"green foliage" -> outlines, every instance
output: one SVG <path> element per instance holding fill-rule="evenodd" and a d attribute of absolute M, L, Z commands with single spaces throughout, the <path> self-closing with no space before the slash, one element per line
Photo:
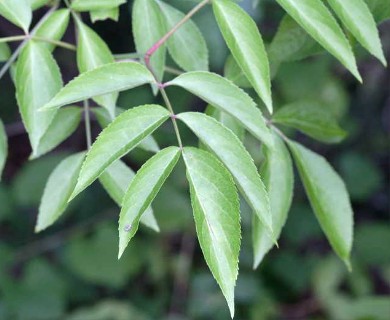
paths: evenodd
<path fill-rule="evenodd" d="M 234 288 L 238 273 L 238 258 L 240 247 L 240 217 L 238 197 L 232 178 L 229 173 L 217 159 L 210 153 L 193 148 L 184 148 L 183 155 L 187 170 L 187 177 L 190 185 L 191 199 L 198 238 L 201 247 L 206 261 L 213 275 L 221 288 L 229 306 L 231 316 L 234 317 Z"/>
<path fill-rule="evenodd" d="M 357 69 L 355 58 L 350 45 L 342 30 L 330 12 L 321 0 L 303 0 L 298 2 L 293 0 L 276 0 L 287 12 L 295 20 L 317 41 L 340 61 L 359 81 L 362 81 L 359 73 Z"/>
<path fill-rule="evenodd" d="M 38 109 L 53 98 L 53 96 L 62 88 L 62 81 L 60 71 L 56 62 L 47 47 L 40 43 L 30 41 L 23 49 L 18 60 L 15 79 L 16 89 L 16 94 L 23 121 L 29 136 L 34 155 L 39 147 L 41 139 L 55 116 L 57 111 L 53 110 L 46 112 L 38 112 Z"/>
<path fill-rule="evenodd" d="M 380 241 L 388 230 L 375 225 L 357 229 L 357 240 L 362 244 L 356 255 L 363 262 L 349 286 L 357 298 L 346 297 L 339 289 L 346 272 L 332 259 L 318 266 L 314 255 L 297 258 L 295 254 L 302 251 L 302 244 L 322 235 L 307 207 L 293 203 L 295 163 L 311 206 L 331 247 L 350 270 L 355 257 L 351 254 L 353 239 L 353 214 L 347 189 L 342 179 L 325 158 L 294 141 L 296 130 L 324 143 L 339 143 L 347 137 L 339 122 L 354 134 L 358 125 L 342 120 L 349 101 L 342 84 L 331 72 L 326 55 L 317 60 L 318 53 L 328 52 L 339 60 L 358 80 L 362 81 L 353 49 L 360 45 L 387 66 L 376 23 L 390 17 L 386 0 L 327 0 L 328 5 L 320 0 L 277 0 L 276 4 L 286 11 L 273 37 L 259 29 L 258 21 L 266 6 L 259 1 L 203 0 L 190 1 L 130 0 L 132 33 L 136 52 L 115 55 L 97 26 L 92 28 L 80 13 L 87 12 L 93 22 L 109 19 L 119 21 L 120 7 L 127 1 L 96 1 L 86 0 L 62 1 L 30 0 L 16 1 L 2 0 L 0 4 L 0 15 L 22 29 L 25 34 L 0 38 L 0 62 L 6 62 L 0 72 L 0 79 L 10 67 L 20 113 L 32 150 L 29 163 L 18 173 L 9 189 L 0 184 L 0 221 L 5 221 L 22 233 L 26 232 L 26 221 L 20 226 L 12 220 L 12 210 L 40 205 L 35 231 L 42 231 L 56 222 L 64 212 L 76 209 L 97 222 L 96 213 L 106 192 L 119 208 L 119 262 L 116 258 L 117 235 L 111 224 L 104 223 L 86 239 L 77 230 L 60 259 L 70 273 L 82 280 L 111 288 L 119 288 L 145 264 L 156 282 L 177 267 L 179 283 L 173 290 L 179 295 L 185 281 L 192 281 L 191 294 L 196 307 L 192 314 L 200 318 L 227 319 L 227 310 L 221 308 L 222 295 L 215 294 L 210 275 L 197 270 L 191 280 L 182 269 L 191 262 L 179 260 L 169 267 L 162 257 L 166 252 L 149 252 L 153 239 L 142 243 L 134 238 L 140 222 L 155 231 L 185 229 L 186 234 L 196 233 L 204 259 L 227 301 L 231 317 L 235 315 L 235 302 L 262 305 L 273 297 L 247 268 L 258 267 L 279 239 L 292 243 L 296 252 L 273 253 L 262 265 L 273 273 L 275 281 L 286 281 L 289 292 L 307 293 L 310 280 L 305 270 L 317 270 L 313 281 L 314 295 L 332 319 L 381 318 L 387 311 L 386 300 L 376 294 L 365 298 L 362 293 L 374 292 L 367 283 L 366 268 L 375 262 L 388 277 L 388 256 L 369 251 L 370 246 L 386 251 Z M 64 294 L 74 284 L 58 277 L 56 269 L 39 259 L 29 265 L 16 284 L 0 272 L 0 290 L 5 292 L 4 302 L 0 300 L 0 318 L 40 319 L 36 311 L 51 305 L 43 317 L 71 319 L 129 319 L 159 318 L 161 306 L 149 305 L 140 312 L 130 304 L 107 300 L 90 308 L 83 308 L 64 318 Z M 365 158 L 351 153 L 339 157 L 340 171 L 354 200 L 366 200 L 384 183 L 376 166 Z M 72 154 L 39 158 L 58 147 L 78 130 L 83 113 L 87 151 L 71 139 Z M 75 51 L 79 75 L 64 85 L 61 78 L 69 79 L 68 65 L 64 63 L 59 48 Z M 0 122 L 0 177 L 8 158 L 8 138 L 12 132 Z M 278 312 L 271 302 L 269 309 L 252 308 L 251 317 L 257 319 L 277 318 Z M 208 104 L 204 112 L 190 112 L 191 93 Z M 0 246 L 0 271 L 5 270 L 11 255 L 7 246 Z M 34 9 L 46 6 L 47 13 L 30 29 Z M 75 44 L 62 41 L 71 24 L 75 26 Z M 33 296 L 43 278 L 47 282 L 48 290 Z M 208 7 L 206 24 L 194 14 Z M 243 247 L 240 257 L 244 272 L 242 278 L 237 278 L 242 237 Z M 185 215 L 191 198 L 194 224 Z M 13 53 L 6 42 L 23 41 Z M 76 299 L 84 300 L 91 292 L 81 291 Z M 190 147 L 191 130 L 199 147 Z M 247 252 L 251 237 L 253 248 L 253 260 Z M 94 142 L 98 128 L 92 122 L 96 119 L 102 130 Z M 224 67 L 224 76 L 211 72 Z M 208 35 L 211 19 L 216 29 Z M 24 261 L 23 253 L 10 258 Z M 190 248 L 183 241 L 183 251 L 194 251 Z M 254 291 L 246 290 L 252 282 L 256 284 Z M 209 62 L 219 58 L 219 68 Z M 190 198 L 181 191 L 189 187 Z M 297 233 L 297 224 L 306 231 Z M 82 192 L 77 201 L 69 202 Z M 237 188 L 245 201 L 240 201 Z M 195 110 L 203 111 L 202 103 Z M 164 283 L 159 290 L 167 291 Z M 92 185 L 98 179 L 101 185 Z"/>
<path fill-rule="evenodd" d="M 334 250 L 347 265 L 350 269 L 350 253 L 352 245 L 353 231 L 353 214 L 347 190 L 344 183 L 341 179 L 324 158 L 309 150 L 295 142 L 288 142 L 293 155 L 308 196 L 314 211 L 318 219 Z"/>
<path fill-rule="evenodd" d="M 297 129 L 319 141 L 330 143 L 336 143 L 341 141 L 346 137 L 346 132 L 340 128 L 335 118 L 329 111 L 324 109 L 319 105 L 314 102 L 301 101 L 285 106 L 280 109 L 273 115 L 272 120 L 273 122 Z"/>
<path fill-rule="evenodd" d="M 178 115 L 178 118 L 184 122 L 198 137 L 219 159 L 223 163 L 233 176 L 243 195 L 254 211 L 256 215 L 262 222 L 266 228 L 271 238 L 273 237 L 272 219 L 268 196 L 263 183 L 254 164 L 253 160 L 240 141 L 231 131 L 212 118 L 200 113 L 184 113 Z"/>
<path fill-rule="evenodd" d="M 4 0 L 0 2 L 0 15 L 2 16 L 14 24 L 21 28 L 27 33 L 32 19 L 32 9 L 31 11 L 29 0 L 22 0 L 18 1 L 8 0 Z"/>
<path fill-rule="evenodd" d="M 208 70 L 208 49 L 204 39 L 196 24 L 190 20 L 173 34 L 167 42 L 167 47 L 170 55 L 178 65 L 186 71 Z M 158 2 L 164 16 L 166 30 L 170 30 L 186 16 L 183 13 L 177 10 L 173 7 L 161 1 Z"/>
<path fill-rule="evenodd" d="M 121 91 L 133 88 L 147 83 L 151 83 L 154 81 L 151 75 L 146 68 L 137 63 L 131 62 L 124 62 L 120 63 L 107 64 L 82 74 L 70 82 L 60 90 L 51 101 L 41 107 L 46 113 L 48 110 L 72 103 L 108 93 Z M 115 81 L 107 81 L 107 79 L 115 79 Z"/>
<path fill-rule="evenodd" d="M 190 72 L 179 76 L 166 84 L 169 85 L 174 85 L 182 87 L 203 99 L 213 106 L 231 115 L 249 131 L 259 139 L 270 146 L 271 137 L 260 110 L 256 106 L 252 99 L 242 90 L 226 79 L 216 74 L 205 72 Z"/>
<path fill-rule="evenodd" d="M 106 64 L 113 63 L 114 59 L 108 47 L 102 39 L 91 29 L 81 21 L 76 19 L 78 33 L 77 62 L 80 73 L 86 72 L 95 69 L 100 66 Z M 118 93 L 112 93 L 112 94 L 95 97 L 94 100 L 100 105 L 107 109 L 111 116 L 114 117 L 115 110 Z"/>
<path fill-rule="evenodd" d="M 59 9 L 54 12 L 36 29 L 35 36 L 53 40 L 60 40 L 63 36 L 65 32 L 68 27 L 69 22 L 70 14 L 69 10 L 65 9 Z M 52 52 L 56 45 L 48 42 L 41 44 L 48 48 Z"/>
<path fill-rule="evenodd" d="M 137 231 L 140 219 L 144 212 L 148 208 L 176 164 L 180 156 L 180 150 L 176 147 L 168 147 L 170 148 L 163 149 L 145 163 L 131 182 L 127 190 L 123 199 L 119 222 L 119 251 L 118 258 L 120 258 L 129 242 Z"/>
<path fill-rule="evenodd" d="M 66 209 L 69 198 L 75 187 L 82 163 L 85 156 L 85 151 L 65 158 L 55 169 L 51 174 L 48 180 L 42 197 L 35 231 L 39 232 L 45 229 L 54 223 L 62 214 Z"/>
<path fill-rule="evenodd" d="M 272 113 L 273 107 L 272 102 L 269 66 L 267 56 L 261 36 L 257 27 L 253 20 L 239 6 L 228 0 L 213 0 L 213 7 L 220 29 L 229 48 L 234 58 L 258 94 L 262 99 L 266 105 L 269 112 Z"/>
<path fill-rule="evenodd" d="M 267 189 L 269 196 L 269 200 L 271 208 L 273 230 L 276 238 L 280 236 L 283 227 L 287 219 L 291 204 L 293 195 L 293 187 L 294 177 L 291 157 L 284 143 L 279 136 L 274 133 L 274 146 L 271 150 L 265 147 L 262 149 L 265 155 L 265 159 L 260 171 Z M 252 236 L 254 255 L 254 268 L 257 268 L 267 252 L 273 247 L 274 243 L 269 237 L 265 228 L 254 215 L 252 225 Z"/>
<path fill-rule="evenodd" d="M 87 187 L 102 174 L 105 169 L 111 164 L 133 149 L 138 144 L 147 136 L 157 129 L 160 125 L 168 119 L 169 115 L 168 111 L 162 107 L 157 105 L 145 105 L 126 111 L 119 116 L 106 128 L 102 132 L 87 154 L 85 161 L 81 169 L 78 181 L 71 198 L 73 198 Z"/>

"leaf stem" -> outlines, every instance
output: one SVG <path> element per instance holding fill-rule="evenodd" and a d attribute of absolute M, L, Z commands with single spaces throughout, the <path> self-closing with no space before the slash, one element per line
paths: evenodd
<path fill-rule="evenodd" d="M 21 41 L 25 40 L 27 36 L 25 35 L 17 35 L 19 36 L 15 36 L 0 38 L 0 43 L 9 42 Z"/>
<path fill-rule="evenodd" d="M 196 13 L 211 1 L 209 0 L 203 0 L 185 15 L 181 21 L 180 21 L 170 30 L 159 40 L 147 51 L 144 57 L 145 62 L 146 66 L 150 67 L 150 61 L 151 57 L 169 38 L 185 23 Z"/>
<path fill-rule="evenodd" d="M 50 8 L 36 25 L 30 33 L 30 37 L 27 36 L 14 52 L 8 60 L 1 69 L 0 72 L 0 79 L 1 79 L 10 67 L 12 64 L 17 58 L 20 52 L 24 47 L 30 39 L 30 38 L 36 31 L 47 19 L 59 6 L 59 1 L 55 1 L 57 2 Z"/>
<path fill-rule="evenodd" d="M 155 79 L 162 96 L 167 107 L 171 114 L 171 117 L 177 139 L 180 148 L 183 149 L 183 146 L 181 138 L 179 129 L 177 124 L 176 117 L 175 113 L 174 113 L 172 105 L 164 88 L 164 85 L 160 83 L 150 63 L 150 60 L 152 56 L 172 35 L 185 23 L 196 13 L 207 4 L 211 1 L 209 0 L 203 0 L 185 15 L 181 21 L 180 21 L 159 40 L 148 50 L 144 56 L 144 61 L 147 68 L 151 72 Z"/>
<path fill-rule="evenodd" d="M 46 42 L 72 51 L 76 51 L 77 47 L 74 45 L 70 43 L 65 42 L 47 38 L 37 36 L 33 36 L 30 38 L 34 40 Z"/>
<path fill-rule="evenodd" d="M 161 86 L 159 86 L 159 89 L 161 93 L 165 103 L 167 107 L 171 114 L 171 117 L 175 132 L 180 149 L 183 149 L 183 146 L 179 129 L 177 123 L 176 119 L 176 115 L 174 113 L 172 105 L 167 94 L 166 93 L 165 89 Z"/>
<path fill-rule="evenodd" d="M 91 131 L 90 111 L 88 100 L 84 100 L 83 104 L 84 108 L 84 119 L 85 125 L 86 139 L 88 150 L 90 149 L 92 144 Z"/>
<path fill-rule="evenodd" d="M 164 68 L 165 71 L 174 75 L 179 75 L 183 74 L 183 71 L 177 69 L 172 67 L 166 66 Z"/>
<path fill-rule="evenodd" d="M 50 43 L 57 46 L 74 51 L 76 51 L 76 47 L 72 44 L 65 42 L 47 38 L 42 37 L 38 36 L 28 35 L 17 35 L 19 36 L 14 36 L 10 37 L 0 38 L 0 43 L 8 42 L 12 42 L 28 40 L 30 39 Z"/>
<path fill-rule="evenodd" d="M 271 123 L 269 124 L 272 129 L 286 142 L 289 142 L 290 140 L 281 130 Z"/>

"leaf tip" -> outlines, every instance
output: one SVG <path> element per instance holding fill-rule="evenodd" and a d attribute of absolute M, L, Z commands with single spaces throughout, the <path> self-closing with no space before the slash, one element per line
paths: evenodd
<path fill-rule="evenodd" d="M 388 64 L 384 55 L 382 51 L 381 54 L 377 57 L 384 67 L 387 68 Z"/>
<path fill-rule="evenodd" d="M 37 220 L 34 230 L 34 234 L 35 232 L 36 234 L 41 232 L 47 228 L 48 226 L 49 225 L 42 224 L 39 220 L 38 218 L 38 222 Z"/>
<path fill-rule="evenodd" d="M 234 318 L 235 310 L 234 300 L 230 301 L 228 301 L 228 305 L 230 313 L 230 315 L 232 319 Z"/>
<path fill-rule="evenodd" d="M 350 271 L 350 274 L 353 270 L 351 262 L 349 257 L 346 258 L 342 260 L 344 261 L 344 262 L 349 273 Z"/>

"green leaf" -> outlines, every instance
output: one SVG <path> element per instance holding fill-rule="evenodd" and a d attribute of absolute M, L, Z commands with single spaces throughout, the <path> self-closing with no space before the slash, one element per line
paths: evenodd
<path fill-rule="evenodd" d="M 226 61 L 224 68 L 224 76 L 238 86 L 242 88 L 252 88 L 252 86 L 239 66 L 232 55 L 229 55 Z"/>
<path fill-rule="evenodd" d="M 178 29 L 167 41 L 167 47 L 170 54 L 174 61 L 185 71 L 208 70 L 208 48 L 203 36 L 196 24 L 192 20 L 188 20 L 185 24 Z M 167 4 L 159 0 L 158 2 L 163 14 L 165 22 L 166 30 L 170 30 L 186 16 L 182 12 Z"/>
<path fill-rule="evenodd" d="M 91 11 L 90 13 L 91 21 L 94 23 L 98 21 L 100 21 L 110 19 L 117 22 L 119 18 L 119 7 L 116 7 L 112 8 L 106 9 Z"/>
<path fill-rule="evenodd" d="M 265 183 L 269 195 L 272 217 L 273 228 L 276 239 L 280 236 L 283 227 L 286 221 L 291 204 L 293 195 L 293 184 L 294 176 L 291 158 L 289 153 L 283 141 L 274 133 L 274 147 L 272 150 L 262 147 L 265 159 L 260 171 Z M 268 235 L 267 231 L 256 216 L 253 216 L 252 231 L 252 237 L 254 253 L 254 268 L 257 268 L 268 251 L 272 248 L 274 244 Z"/>
<path fill-rule="evenodd" d="M 113 56 L 110 50 L 106 44 L 95 31 L 94 31 L 79 19 L 76 19 L 76 23 L 78 32 L 77 61 L 78 66 L 80 73 L 83 73 L 95 69 L 100 66 L 112 63 L 115 61 Z M 117 92 L 105 95 L 99 95 L 98 97 L 94 97 L 95 102 L 107 109 L 111 117 L 114 118 L 115 114 L 116 101 L 118 97 L 118 93 Z"/>
<path fill-rule="evenodd" d="M 143 55 L 159 40 L 164 36 L 165 32 L 164 18 L 158 5 L 154 0 L 135 0 L 133 5 L 132 16 L 133 33 L 136 49 L 138 53 Z M 164 72 L 166 53 L 166 48 L 164 44 L 154 53 L 150 60 L 150 63 L 157 77 L 158 81 L 162 81 Z"/>
<path fill-rule="evenodd" d="M 61 161 L 51 174 L 47 182 L 41 201 L 37 222 L 35 228 L 35 232 L 39 232 L 45 229 L 54 223 L 63 213 L 67 207 L 69 198 L 76 184 L 82 163 L 85 156 L 85 152 L 81 152 L 70 156 Z"/>
<path fill-rule="evenodd" d="M 0 62 L 4 62 L 8 60 L 9 59 L 11 55 L 11 51 L 9 46 L 7 45 L 9 44 L 2 42 L 4 43 L 0 43 Z"/>
<path fill-rule="evenodd" d="M 33 152 L 37 152 L 40 140 L 48 128 L 56 113 L 56 109 L 46 112 L 38 112 L 38 109 L 51 100 L 62 86 L 61 74 L 56 62 L 47 47 L 40 43 L 30 41 L 23 49 L 19 57 L 16 69 L 16 75 L 15 79 L 16 93 L 18 103 L 23 122 L 29 135 L 29 138 L 32 146 Z"/>
<path fill-rule="evenodd" d="M 269 146 L 272 146 L 272 138 L 261 112 L 251 98 L 242 90 L 226 79 L 216 74 L 207 72 L 190 72 L 181 75 L 166 84 L 180 86 L 198 96 L 215 107 L 218 108 L 236 118 L 249 132 Z"/>
<path fill-rule="evenodd" d="M 90 71 L 83 73 L 67 84 L 50 102 L 43 106 L 41 110 L 44 111 L 48 110 L 79 101 L 85 100 L 92 97 L 129 89 L 148 83 L 154 82 L 154 78 L 146 68 L 140 64 L 135 62 L 119 62 L 102 66 Z M 110 79 L 116 79 L 114 81 Z"/>
<path fill-rule="evenodd" d="M 47 39 L 56 40 L 60 40 L 63 36 L 68 26 L 70 13 L 68 9 L 61 9 L 52 13 L 38 28 L 35 33 L 35 36 L 41 37 Z M 55 46 L 54 44 L 42 41 L 42 44 L 46 46 L 50 51 L 54 50 Z"/>
<path fill-rule="evenodd" d="M 35 10 L 43 6 L 49 2 L 49 0 L 29 0 L 30 4 L 32 9 Z"/>
<path fill-rule="evenodd" d="M 30 157 L 30 160 L 37 158 L 48 152 L 52 150 L 69 137 L 77 128 L 81 120 L 82 109 L 78 107 L 67 107 L 59 110 L 58 111 L 48 128 L 40 140 L 37 148 Z"/>
<path fill-rule="evenodd" d="M 188 112 L 177 115 L 178 119 L 182 120 L 198 137 L 208 148 L 212 150 L 233 176 L 237 185 L 245 198 L 254 211 L 256 215 L 262 222 L 268 230 L 271 237 L 273 238 L 272 223 L 272 218 L 268 195 L 253 160 L 239 139 L 228 129 L 212 118 L 201 113 Z"/>
<path fill-rule="evenodd" d="M 179 147 L 169 147 L 162 150 L 147 161 L 140 169 L 130 184 L 123 199 L 122 208 L 119 221 L 119 250 L 118 259 L 121 257 L 129 242 L 138 230 L 139 222 L 142 215 L 151 204 L 154 199 L 167 178 L 175 166 L 181 154 Z"/>
<path fill-rule="evenodd" d="M 8 150 L 7 135 L 4 126 L 0 118 L 0 180 L 1 182 L 1 177 L 5 164 L 8 152 Z"/>
<path fill-rule="evenodd" d="M 388 0 L 365 0 L 377 23 L 379 23 L 390 18 L 390 7 L 388 4 Z"/>
<path fill-rule="evenodd" d="M 161 150 L 157 142 L 152 135 L 149 135 L 142 140 L 137 147 L 146 151 L 156 153 Z M 112 121 L 112 120 L 108 113 L 106 109 L 100 108 L 93 108 L 92 110 L 94 113 L 99 124 L 102 128 L 103 129 L 109 125 Z M 120 108 L 116 108 L 116 115 L 120 115 L 122 113 L 126 111 Z"/>
<path fill-rule="evenodd" d="M 269 64 L 267 56 L 261 36 L 255 22 L 251 18 L 248 14 L 235 3 L 229 0 L 214 0 L 212 3 L 215 16 L 222 34 L 230 50 L 236 61 L 257 93 L 263 101 L 271 114 L 273 109 L 272 103 L 270 73 Z"/>
<path fill-rule="evenodd" d="M 198 238 L 204 257 L 213 275 L 221 289 L 227 301 L 232 318 L 234 315 L 234 289 L 238 273 L 238 261 L 240 246 L 241 235 L 240 224 L 240 212 L 238 195 L 234 183 L 230 174 L 216 158 L 211 153 L 193 148 L 184 148 L 183 155 L 187 170 L 187 176 L 190 186 L 191 199 Z"/>
<path fill-rule="evenodd" d="M 321 226 L 334 250 L 350 269 L 350 254 L 353 238 L 353 213 L 350 202 L 348 193 L 344 183 L 340 177 L 323 157 L 309 150 L 296 142 L 289 141 L 289 146 L 293 155 L 301 178 L 312 207 L 319 221 Z"/>
<path fill-rule="evenodd" d="M 346 132 L 340 128 L 336 120 L 329 110 L 324 109 L 323 107 L 315 102 L 301 101 L 284 106 L 273 115 L 272 122 L 282 124 L 299 130 L 313 138 L 326 143 L 336 143 L 342 141 L 346 136 Z"/>
<path fill-rule="evenodd" d="M 14 24 L 22 28 L 26 34 L 28 32 L 32 18 L 32 12 L 29 0 L 0 0 L 0 15 L 2 16 Z"/>
<path fill-rule="evenodd" d="M 217 120 L 232 131 L 238 138 L 240 141 L 244 141 L 245 135 L 245 131 L 243 127 L 241 125 L 236 119 L 225 112 L 221 111 L 218 109 L 210 105 L 208 105 L 204 113 L 212 117 Z"/>
<path fill-rule="evenodd" d="M 99 10 L 112 9 L 110 8 L 116 7 L 124 3 L 126 3 L 126 0 L 109 0 L 111 1 L 103 0 L 74 0 L 73 2 L 72 0 L 71 8 L 74 10 L 83 12 L 84 11 L 90 11 Z"/>
<path fill-rule="evenodd" d="M 310 56 L 315 55 L 324 51 L 322 47 L 294 20 L 289 15 L 285 15 L 280 23 L 278 30 L 271 43 L 268 50 L 268 53 L 272 60 L 278 62 L 292 61 L 301 60 Z"/>
<path fill-rule="evenodd" d="M 146 105 L 131 109 L 123 113 L 119 116 L 106 128 L 101 133 L 89 151 L 80 173 L 77 185 L 73 193 L 71 198 L 73 198 L 87 187 L 96 179 L 100 176 L 109 165 L 120 158 L 131 150 L 136 146 L 148 135 L 157 129 L 162 123 L 168 119 L 170 115 L 168 111 L 162 107 L 157 105 Z"/>
<path fill-rule="evenodd" d="M 376 23 L 369 9 L 364 0 L 328 0 L 328 1 L 332 8 L 344 24 L 352 34 L 361 44 L 365 48 L 373 55 L 379 59 L 385 67 L 387 64 L 386 59 L 384 55 Z M 387 6 L 390 6 L 389 2 Z"/>
<path fill-rule="evenodd" d="M 362 80 L 357 67 L 355 58 L 350 45 L 338 23 L 321 0 L 302 0 L 298 1 L 294 0 L 276 0 L 287 12 L 299 24 L 317 41 L 328 51 L 333 55 L 361 82 Z"/>
<path fill-rule="evenodd" d="M 110 196 L 116 203 L 120 208 L 122 205 L 122 201 L 130 183 L 136 174 L 125 163 L 120 160 L 117 160 L 108 167 L 102 174 L 99 179 L 104 188 Z M 157 222 L 154 216 L 153 210 L 150 205 L 146 210 L 142 216 L 140 221 L 147 226 L 157 232 L 159 232 L 159 227 Z"/>

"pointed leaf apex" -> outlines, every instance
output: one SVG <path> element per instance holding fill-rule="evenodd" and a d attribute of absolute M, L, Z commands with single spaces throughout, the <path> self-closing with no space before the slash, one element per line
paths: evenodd
<path fill-rule="evenodd" d="M 353 269 L 352 266 L 350 259 L 350 257 L 346 257 L 348 258 L 343 259 L 343 261 L 345 264 L 347 268 L 348 272 L 350 272 L 351 273 Z"/>
<path fill-rule="evenodd" d="M 233 301 L 229 301 L 228 304 L 229 309 L 231 318 L 233 319 L 235 314 L 235 310 L 234 299 L 231 300 Z"/>
<path fill-rule="evenodd" d="M 265 102 L 267 109 L 272 116 L 273 112 L 273 103 L 271 98 L 269 98 L 269 100 L 268 98 L 266 102 L 265 100 Z"/>

